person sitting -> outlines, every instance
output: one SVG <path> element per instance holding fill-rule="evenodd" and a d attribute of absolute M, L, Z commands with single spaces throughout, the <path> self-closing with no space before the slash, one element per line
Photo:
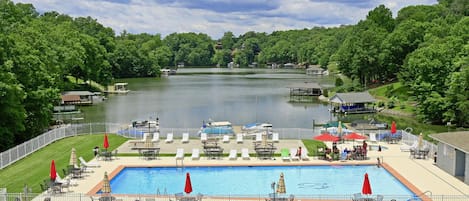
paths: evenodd
<path fill-rule="evenodd" d="M 302 150 L 301 145 L 297 150 L 296 154 L 294 155 L 297 156 L 301 161 Z"/>

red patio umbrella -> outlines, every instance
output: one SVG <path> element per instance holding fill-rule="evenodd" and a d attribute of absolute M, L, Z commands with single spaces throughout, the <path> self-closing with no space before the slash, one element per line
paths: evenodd
<path fill-rule="evenodd" d="M 51 181 L 55 181 L 57 176 L 55 164 L 54 160 L 52 160 L 50 168 L 50 177 Z"/>
<path fill-rule="evenodd" d="M 395 134 L 397 132 L 396 125 L 395 121 L 392 121 L 391 128 L 391 134 Z"/>
<path fill-rule="evenodd" d="M 372 194 L 372 191 L 368 176 L 368 175 L 369 174 L 365 173 L 363 185 L 362 190 L 362 194 L 368 195 Z"/>
<path fill-rule="evenodd" d="M 315 140 L 322 141 L 332 141 L 334 142 L 339 140 L 339 137 L 332 135 L 328 133 L 323 133 L 319 135 L 314 137 L 313 139 Z"/>
<path fill-rule="evenodd" d="M 109 145 L 107 134 L 105 134 L 104 138 L 103 147 L 106 149 L 108 149 Z"/>
<path fill-rule="evenodd" d="M 367 137 L 354 132 L 351 133 L 344 136 L 343 135 L 343 139 L 350 140 L 362 140 L 367 139 Z"/>
<path fill-rule="evenodd" d="M 190 194 L 192 191 L 192 187 L 190 178 L 190 174 L 188 173 L 186 173 L 186 179 L 184 191 L 185 193 Z"/>

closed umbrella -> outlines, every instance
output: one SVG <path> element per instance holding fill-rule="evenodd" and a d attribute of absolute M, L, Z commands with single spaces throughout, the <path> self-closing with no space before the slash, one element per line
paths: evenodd
<path fill-rule="evenodd" d="M 50 177 L 51 181 L 55 181 L 57 176 L 56 168 L 54 160 L 51 161 L 50 172 Z"/>
<path fill-rule="evenodd" d="M 109 147 L 109 143 L 107 134 L 105 134 L 104 137 L 103 147 L 107 150 Z"/>
<path fill-rule="evenodd" d="M 280 194 L 285 194 L 286 192 L 286 188 L 284 178 L 284 176 L 283 171 L 280 175 L 279 181 L 277 185 L 277 189 L 276 192 Z"/>
<path fill-rule="evenodd" d="M 72 148 L 70 158 L 69 165 L 74 167 L 78 164 L 77 161 L 76 151 L 75 148 Z"/>
<path fill-rule="evenodd" d="M 110 182 L 106 171 L 104 174 L 103 182 L 102 186 L 101 191 L 103 194 L 107 194 L 111 193 L 111 191 Z"/>
<path fill-rule="evenodd" d="M 186 179 L 184 191 L 185 193 L 190 194 L 192 191 L 192 187 L 190 178 L 190 174 L 188 173 L 186 173 Z"/>
<path fill-rule="evenodd" d="M 365 172 L 364 180 L 362 188 L 362 194 L 367 195 L 371 195 L 372 193 L 372 191 L 368 176 L 367 172 L 366 174 Z"/>
<path fill-rule="evenodd" d="M 418 149 L 421 150 L 423 145 L 423 136 L 421 132 L 418 139 Z"/>
<path fill-rule="evenodd" d="M 392 121 L 391 128 L 391 134 L 395 134 L 397 131 L 396 125 L 395 121 Z"/>

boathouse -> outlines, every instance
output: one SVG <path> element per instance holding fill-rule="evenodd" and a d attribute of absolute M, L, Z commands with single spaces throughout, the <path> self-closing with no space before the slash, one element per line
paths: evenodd
<path fill-rule="evenodd" d="M 338 113 L 351 114 L 368 113 L 372 113 L 376 112 L 372 104 L 377 101 L 367 92 L 355 92 L 351 93 L 337 93 L 332 97 L 328 100 L 331 104 L 331 112 Z M 371 105 L 371 107 L 368 106 Z"/>
<path fill-rule="evenodd" d="M 461 131 L 457 132 L 449 132 L 430 135 L 429 136 L 434 139 L 438 141 L 437 148 L 437 158 L 435 158 L 437 166 L 446 172 L 455 177 L 459 179 L 465 183 L 469 185 L 469 131 Z"/>
<path fill-rule="evenodd" d="M 322 69 L 319 65 L 310 65 L 306 70 L 306 74 L 309 75 L 325 75 L 326 70 Z"/>
<path fill-rule="evenodd" d="M 317 83 L 311 83 L 305 82 L 303 83 L 296 83 L 289 86 L 288 87 L 290 90 L 290 101 L 301 101 L 305 100 L 304 98 L 311 100 L 312 97 L 317 97 L 321 95 L 322 95 L 322 87 Z"/>
<path fill-rule="evenodd" d="M 93 104 L 93 97 L 96 94 L 88 91 L 66 91 L 61 94 L 61 100 L 62 100 L 61 104 L 64 105 L 89 105 Z"/>

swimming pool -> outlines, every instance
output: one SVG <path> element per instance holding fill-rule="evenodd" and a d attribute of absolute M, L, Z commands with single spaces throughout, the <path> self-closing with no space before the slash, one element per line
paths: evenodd
<path fill-rule="evenodd" d="M 118 194 L 171 194 L 183 192 L 184 188 L 186 172 L 190 172 L 191 177 L 193 193 L 201 193 L 207 195 L 236 195 L 251 196 L 267 195 L 272 192 L 271 186 L 272 182 L 278 182 L 280 173 L 284 172 L 287 194 L 304 195 L 350 195 L 361 191 L 365 172 L 368 173 L 373 193 L 373 194 L 394 195 L 406 195 L 411 196 L 415 194 L 407 188 L 398 180 L 383 168 L 379 168 L 375 166 L 238 166 L 234 167 L 187 167 L 183 168 L 165 167 L 138 168 L 134 167 L 126 167 L 111 180 L 111 188 L 113 193 Z"/>

